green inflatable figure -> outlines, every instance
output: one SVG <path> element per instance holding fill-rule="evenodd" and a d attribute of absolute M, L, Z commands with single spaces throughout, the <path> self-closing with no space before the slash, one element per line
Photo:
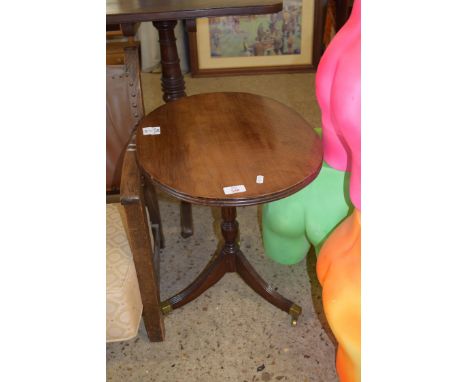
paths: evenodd
<path fill-rule="evenodd" d="M 262 209 L 262 215 L 263 237 L 265 254 L 276 262 L 287 265 L 299 263 L 307 254 L 312 244 L 315 248 L 315 252 L 319 253 L 320 247 L 328 236 L 339 223 L 352 212 L 352 205 L 349 199 L 349 172 L 338 171 L 330 167 L 324 161 L 320 174 L 311 184 L 295 194 L 275 202 L 265 204 Z"/>

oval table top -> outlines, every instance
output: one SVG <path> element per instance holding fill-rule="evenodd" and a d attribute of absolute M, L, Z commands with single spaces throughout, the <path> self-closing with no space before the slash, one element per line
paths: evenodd
<path fill-rule="evenodd" d="M 298 191 L 313 181 L 320 171 L 322 164 L 322 146 L 320 138 L 306 121 L 294 110 L 272 99 L 246 93 L 207 93 L 182 98 L 159 107 L 143 118 L 137 129 L 137 159 L 140 167 L 153 181 L 168 193 L 178 198 L 192 203 L 217 206 L 238 206 L 259 204 L 284 198 Z M 263 182 L 257 177 L 263 175 Z"/>

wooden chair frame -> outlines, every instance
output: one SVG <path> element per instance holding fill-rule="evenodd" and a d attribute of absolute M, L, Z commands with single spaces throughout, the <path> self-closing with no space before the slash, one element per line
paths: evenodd
<path fill-rule="evenodd" d="M 163 315 L 160 298 L 160 277 L 159 273 L 160 249 L 164 244 L 162 229 L 158 204 L 154 190 L 149 188 L 153 186 L 141 176 L 136 160 L 134 137 L 133 135 L 124 156 L 120 189 L 120 197 L 121 203 L 124 207 L 128 228 L 128 239 L 132 253 L 137 275 L 143 306 L 143 319 L 150 342 L 163 341 L 165 335 Z M 153 246 L 150 235 L 153 235 Z"/>

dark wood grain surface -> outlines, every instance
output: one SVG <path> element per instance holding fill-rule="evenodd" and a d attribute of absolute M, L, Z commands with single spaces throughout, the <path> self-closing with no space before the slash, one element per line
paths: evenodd
<path fill-rule="evenodd" d="M 320 139 L 309 124 L 295 111 L 272 99 L 245 93 L 210 93 L 186 97 L 164 105 L 152 112 L 141 121 L 137 131 L 137 159 L 143 171 L 165 191 L 182 200 L 205 205 L 228 206 L 253 205 L 283 198 L 303 188 L 317 176 L 322 164 L 322 147 Z M 222 188 L 244 184 L 246 192 L 226 195 Z M 160 127 L 161 135 L 143 135 L 143 127 Z M 258 184 L 256 180 L 258 175 L 264 176 L 264 183 Z"/>
<path fill-rule="evenodd" d="M 131 23 L 149 21 L 188 19 L 201 17 L 235 15 L 250 14 L 260 14 L 275 13 L 282 10 L 282 1 L 274 0 L 107 0 L 106 5 L 106 24 L 112 24 Z"/>

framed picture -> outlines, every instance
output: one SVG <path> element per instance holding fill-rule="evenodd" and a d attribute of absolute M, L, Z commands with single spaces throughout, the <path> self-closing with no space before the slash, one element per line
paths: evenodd
<path fill-rule="evenodd" d="M 193 20 L 187 20 L 187 29 L 189 36 L 191 71 L 193 77 L 247 74 L 256 74 L 290 72 L 308 72 L 315 71 L 323 49 L 322 40 L 327 1 L 319 0 L 283 0 L 283 10 L 275 14 L 218 17 Z"/>

